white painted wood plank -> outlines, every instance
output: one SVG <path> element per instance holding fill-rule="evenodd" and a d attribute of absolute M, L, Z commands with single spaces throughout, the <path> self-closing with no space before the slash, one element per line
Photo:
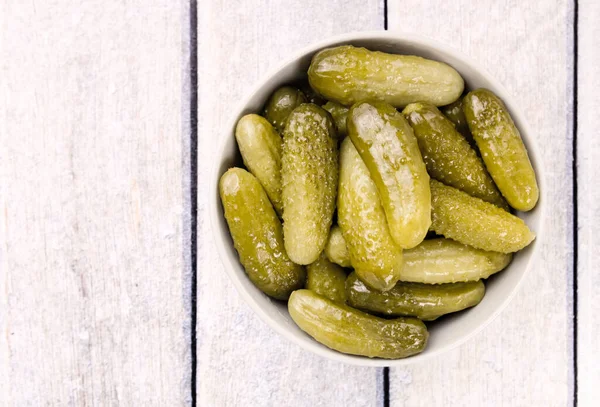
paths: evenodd
<path fill-rule="evenodd" d="M 213 243 L 206 208 L 207 197 L 215 193 L 208 190 L 208 173 L 220 133 L 235 105 L 268 70 L 299 48 L 332 35 L 354 30 L 378 29 L 383 27 L 382 3 L 377 0 L 352 0 L 287 2 L 251 0 L 198 2 L 199 106 L 199 155 L 198 160 L 199 182 L 198 203 L 199 215 L 198 254 L 198 324 L 197 399 L 200 406 L 375 406 L 381 404 L 381 369 L 359 368 L 332 362 L 313 355 L 282 338 L 258 318 L 239 296 L 225 274 Z"/>
<path fill-rule="evenodd" d="M 190 171 L 184 163 L 189 150 L 184 150 L 182 113 L 188 102 L 184 92 L 182 29 L 188 2 L 163 0 L 106 1 L 102 0 L 17 2 L 1 0 L 0 5 L 0 282 L 0 406 L 78 405 L 186 405 L 190 394 L 188 290 L 183 286 L 186 275 L 183 216 L 190 209 L 184 205 L 183 177 Z"/>
<path fill-rule="evenodd" d="M 467 53 L 486 67 L 519 100 L 532 128 L 536 130 L 546 169 L 546 192 L 550 205 L 541 256 L 519 293 L 502 315 L 481 333 L 458 349 L 429 362 L 402 369 L 390 369 L 391 405 L 503 405 L 564 406 L 570 404 L 573 396 L 572 339 L 572 180 L 572 155 L 571 115 L 572 107 L 572 8 L 568 1 L 538 2 L 480 0 L 476 2 L 465 0 L 446 2 L 424 2 L 416 0 L 389 0 L 389 28 L 419 33 L 448 44 Z M 592 96 L 594 87 L 587 85 Z"/>
<path fill-rule="evenodd" d="M 578 272 L 578 397 L 579 405 L 583 407 L 597 406 L 600 395 L 600 330 L 600 276 L 598 264 L 598 254 L 600 250 L 600 194 L 598 179 L 600 167 L 600 142 L 598 138 L 600 123 L 597 112 L 600 105 L 600 78 L 599 74 L 600 56 L 596 40 L 600 34 L 600 5 L 597 1 L 587 0 L 579 0 L 578 91 L 578 132 L 577 147 L 578 169 L 578 223 L 579 229 Z"/>

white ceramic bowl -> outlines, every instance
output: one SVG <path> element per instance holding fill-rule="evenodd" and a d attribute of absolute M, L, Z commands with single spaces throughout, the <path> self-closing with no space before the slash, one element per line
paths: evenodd
<path fill-rule="evenodd" d="M 210 218 L 217 249 L 226 271 L 241 295 L 260 317 L 276 331 L 293 342 L 310 351 L 333 360 L 364 366 L 400 366 L 434 357 L 463 343 L 480 331 L 506 307 L 534 262 L 534 257 L 540 246 L 545 202 L 544 196 L 545 186 L 541 158 L 532 132 L 516 103 L 501 84 L 476 63 L 464 55 L 446 46 L 422 37 L 401 33 L 379 31 L 351 33 L 331 38 L 302 49 L 265 76 L 235 111 L 221 135 L 222 139 L 212 167 L 209 203 Z M 537 239 L 525 249 L 517 254 L 508 268 L 490 278 L 487 283 L 485 297 L 479 305 L 468 310 L 444 317 L 439 321 L 429 324 L 430 338 L 426 350 L 420 354 L 409 358 L 397 360 L 373 359 L 339 353 L 320 344 L 298 328 L 289 315 L 285 303 L 272 300 L 252 284 L 238 260 L 223 213 L 218 193 L 218 179 L 229 167 L 242 165 L 234 134 L 236 123 L 244 114 L 260 112 L 269 95 L 279 87 L 304 77 L 313 55 L 322 48 L 350 44 L 390 53 L 417 55 L 446 63 L 454 67 L 464 78 L 467 89 L 483 87 L 490 89 L 504 101 L 521 133 L 537 176 L 541 194 L 539 202 L 533 211 L 518 214 L 537 235 Z"/>

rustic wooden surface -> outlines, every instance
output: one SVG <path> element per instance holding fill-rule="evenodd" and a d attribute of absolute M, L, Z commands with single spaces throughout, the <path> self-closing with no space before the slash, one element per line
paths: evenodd
<path fill-rule="evenodd" d="M 596 179 L 600 149 L 596 136 L 600 57 L 596 44 L 600 7 L 592 0 L 579 0 L 578 81 L 578 115 L 573 116 L 575 2 L 566 0 L 531 3 L 514 0 L 435 2 L 411 0 L 351 0 L 315 1 L 203 0 L 197 2 L 198 102 L 198 194 L 196 359 L 192 367 L 191 321 L 190 224 L 191 202 L 189 105 L 190 2 L 186 0 L 106 1 L 57 0 L 26 2 L 0 1 L 0 406 L 74 405 L 190 405 L 195 386 L 197 406 L 378 406 L 499 405 L 572 406 L 577 383 L 579 406 L 597 406 L 600 377 L 600 279 L 597 270 L 600 199 Z M 319 358 L 286 341 L 265 325 L 243 302 L 224 273 L 213 244 L 207 216 L 208 172 L 220 132 L 232 108 L 267 70 L 299 48 L 328 36 L 349 31 L 383 29 L 386 20 L 389 29 L 418 33 L 449 44 L 478 60 L 517 97 L 537 134 L 546 169 L 546 198 L 550 202 L 543 249 L 538 263 L 507 310 L 484 331 L 458 349 L 426 363 L 389 370 L 389 390 L 384 385 L 384 370 L 343 365 Z M 574 268 L 574 198 L 578 198 L 578 268 Z M 577 152 L 577 194 L 573 187 L 573 153 Z M 575 152 L 572 129 L 578 128 Z M 579 291 L 574 297 L 575 272 Z M 574 325 L 575 299 L 578 315 Z"/>
<path fill-rule="evenodd" d="M 424 2 L 417 0 L 394 0 L 389 3 L 389 28 L 418 32 L 452 45 L 477 60 L 502 82 L 521 104 L 530 125 L 536 133 L 546 171 L 546 196 L 548 207 L 541 255 L 520 291 L 500 317 L 472 340 L 455 350 L 429 363 L 412 366 L 405 369 L 391 369 L 390 376 L 391 405 L 459 405 L 564 406 L 573 402 L 573 262 L 572 237 L 573 222 L 572 157 L 572 34 L 573 10 L 571 2 L 561 1 L 529 3 L 517 0 L 483 1 Z"/>
<path fill-rule="evenodd" d="M 583 406 L 596 406 L 599 400 L 600 368 L 600 270 L 598 261 L 600 249 L 600 193 L 599 184 L 600 142 L 597 131 L 600 127 L 600 119 L 597 112 L 600 105 L 600 78 L 597 70 L 600 65 L 600 52 L 597 45 L 600 28 L 597 23 L 600 16 L 600 4 L 593 0 L 584 0 L 579 2 L 579 10 L 578 85 L 578 137 L 577 141 L 578 185 L 578 225 L 579 229 L 578 246 L 578 334 L 577 338 L 578 360 L 578 382 L 579 404 Z"/>
<path fill-rule="evenodd" d="M 199 406 L 376 406 L 382 403 L 381 369 L 355 367 L 332 362 L 311 354 L 281 337 L 260 320 L 239 296 L 224 271 L 212 241 L 207 211 L 208 177 L 199 177 L 198 288 L 198 312 L 197 401 Z M 322 38 L 354 29 L 359 30 L 383 28 L 383 10 L 379 1 L 350 0 L 325 2 L 318 0 L 299 2 L 266 2 L 259 0 L 231 1 L 218 0 L 198 3 L 199 108 L 198 174 L 208 174 L 221 131 L 235 106 L 266 71 L 298 49 Z"/>
<path fill-rule="evenodd" d="M 17 2 L 0 0 L 0 406 L 48 406 L 185 405 L 190 398 L 189 290 L 183 284 L 190 279 L 185 259 L 184 235 L 187 227 L 183 183 L 189 149 L 184 149 L 183 112 L 190 96 L 184 94 L 182 27 L 186 3 L 167 0 L 106 1 L 102 0 Z"/>

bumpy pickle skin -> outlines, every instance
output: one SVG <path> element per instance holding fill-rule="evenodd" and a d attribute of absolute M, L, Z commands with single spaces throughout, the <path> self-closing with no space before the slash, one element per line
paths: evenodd
<path fill-rule="evenodd" d="M 447 186 L 435 180 L 431 180 L 432 208 L 432 222 L 431 229 L 438 234 L 470 246 L 484 250 L 505 253 L 517 252 L 527 246 L 535 239 L 535 235 L 521 219 L 494 205 L 469 195 L 455 188 Z"/>
<path fill-rule="evenodd" d="M 337 129 L 338 137 L 341 138 L 345 137 L 347 133 L 346 121 L 349 109 L 345 106 L 338 103 L 329 101 L 324 105 L 322 107 L 331 114 L 335 123 Z"/>
<path fill-rule="evenodd" d="M 434 105 L 423 103 L 414 103 L 407 106 L 402 112 L 412 127 L 425 163 L 429 175 L 433 178 L 505 209 L 509 209 L 507 205 L 487 171 L 481 159 L 461 134 L 457 131 L 452 123 Z"/>
<path fill-rule="evenodd" d="M 348 134 L 364 162 L 378 190 L 392 237 L 398 246 L 405 249 L 413 248 L 424 240 L 431 222 L 431 199 L 429 187 L 429 177 L 412 129 L 402 114 L 389 104 L 378 102 L 361 102 L 352 106 L 349 112 L 347 122 Z"/>
<path fill-rule="evenodd" d="M 390 316 L 413 316 L 426 321 L 430 321 L 446 314 L 460 311 L 477 305 L 482 300 L 485 293 L 485 287 L 482 281 L 433 285 L 416 283 L 400 282 L 391 290 L 384 292 L 373 290 L 364 284 L 353 272 L 348 278 L 346 282 L 347 299 L 350 306 L 369 312 Z"/>
<path fill-rule="evenodd" d="M 476 142 L 484 162 L 489 172 L 502 194 L 506 199 L 511 207 L 521 211 L 528 211 L 534 208 L 539 198 L 539 190 L 534 170 L 529 159 L 527 151 L 520 134 L 503 102 L 494 94 L 486 89 L 479 89 L 469 92 L 464 99 L 464 112 L 471 132 Z"/>
<path fill-rule="evenodd" d="M 336 303 L 309 290 L 296 290 L 290 297 L 288 308 L 290 315 L 296 324 L 306 333 L 322 344 L 334 350 L 348 354 L 366 356 L 372 358 L 398 359 L 408 357 L 422 352 L 426 347 L 429 334 L 424 323 L 417 318 L 403 317 L 389 320 L 373 316 L 342 304 Z"/>
<path fill-rule="evenodd" d="M 255 114 L 249 114 L 242 117 L 237 123 L 235 135 L 244 164 L 257 179 L 261 183 L 278 214 L 281 215 L 283 207 L 281 193 L 281 159 L 282 139 L 269 122 L 264 118 Z"/>
<path fill-rule="evenodd" d="M 329 235 L 324 251 L 325 254 L 330 261 L 343 267 L 347 268 L 351 267 L 351 263 L 350 256 L 345 239 L 344 238 L 341 229 L 338 225 L 334 225 L 331 229 Z"/>
<path fill-rule="evenodd" d="M 322 254 L 318 260 L 306 267 L 307 278 L 306 283 L 306 288 L 335 302 L 342 303 L 346 303 L 346 298 L 345 283 L 347 275 L 343 268 L 338 265 L 331 262 Z"/>
<path fill-rule="evenodd" d="M 419 245 L 412 249 L 404 251 L 404 266 L 402 270 L 400 280 L 406 282 L 411 282 L 429 284 L 440 284 L 473 281 L 487 278 L 491 275 L 504 269 L 511 262 L 512 254 L 493 252 L 474 248 L 449 239 L 441 238 L 436 238 L 424 241 Z"/>
<path fill-rule="evenodd" d="M 371 178 L 368 170 L 350 139 L 346 138 L 342 143 L 340 151 L 340 181 L 338 199 L 338 223 L 342 231 L 350 257 L 351 264 L 361 279 L 370 286 L 375 289 L 383 291 L 391 289 L 398 280 L 402 267 L 402 251 L 395 243 L 391 235 L 382 205 L 375 184 Z"/>
<path fill-rule="evenodd" d="M 314 104 L 302 104 L 289 115 L 283 137 L 282 172 L 283 226 L 285 247 L 289 257 L 297 264 L 309 264 L 317 260 L 326 243 L 334 213 L 338 179 L 338 155 L 335 131 L 330 114 Z"/>
<path fill-rule="evenodd" d="M 400 108 L 414 102 L 423 101 L 439 106 L 450 104 L 459 98 L 464 88 L 464 81 L 455 69 L 446 64 L 416 56 L 390 54 L 346 45 L 322 50 L 313 57 L 308 72 L 308 77 L 311 87 L 327 99 L 349 106 L 362 100 L 383 101 L 395 107 Z"/>
<path fill-rule="evenodd" d="M 296 88 L 289 86 L 283 86 L 275 91 L 270 97 L 267 102 L 264 109 L 263 115 L 279 132 L 283 131 L 287 119 L 289 115 L 294 109 L 302 104 L 308 102 L 303 92 Z"/>
<path fill-rule="evenodd" d="M 225 216 L 235 248 L 238 253 L 240 261 L 252 282 L 266 294 L 276 299 L 283 300 L 287 299 L 292 291 L 302 288 L 304 284 L 306 275 L 304 268 L 292 262 L 285 252 L 283 239 L 282 226 L 263 188 L 255 177 L 245 170 L 238 168 L 231 168 L 220 179 L 219 190 Z"/>

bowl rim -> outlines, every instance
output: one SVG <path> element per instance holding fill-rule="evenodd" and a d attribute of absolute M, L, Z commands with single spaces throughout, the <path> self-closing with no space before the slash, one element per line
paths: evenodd
<path fill-rule="evenodd" d="M 511 109 L 511 116 L 518 118 L 520 133 L 525 136 L 528 154 L 535 158 L 537 170 L 536 174 L 540 195 L 536 209 L 540 211 L 538 228 L 536 232 L 536 242 L 528 259 L 523 273 L 511 291 L 488 317 L 469 333 L 430 352 L 402 359 L 384 359 L 345 354 L 323 346 L 315 340 L 307 341 L 300 341 L 284 326 L 268 315 L 244 286 L 234 270 L 235 266 L 231 261 L 225 247 L 220 243 L 218 238 L 221 234 L 217 219 L 223 216 L 216 199 L 209 199 L 209 214 L 212 238 L 215 242 L 220 260 L 229 278 L 242 298 L 265 323 L 289 341 L 313 353 L 331 360 L 359 366 L 376 367 L 391 367 L 404 366 L 424 362 L 465 344 L 489 325 L 507 306 L 519 291 L 525 279 L 530 273 L 543 243 L 543 231 L 546 215 L 545 172 L 542 157 L 532 130 L 521 111 L 517 109 Z M 503 102 L 508 106 L 513 107 L 517 105 L 507 89 L 482 66 L 464 53 L 445 44 L 421 35 L 391 30 L 393 31 L 355 31 L 329 37 L 299 49 L 274 67 L 268 70 L 237 105 L 234 112 L 219 131 L 220 139 L 211 165 L 209 189 L 211 194 L 218 189 L 221 160 L 229 138 L 235 135 L 227 133 L 234 128 L 239 117 L 256 93 L 270 82 L 276 74 L 303 57 L 325 48 L 345 42 L 365 40 L 389 40 L 403 42 L 410 42 L 414 45 L 426 47 L 435 51 L 451 54 L 462 61 L 495 86 L 501 92 Z"/>

